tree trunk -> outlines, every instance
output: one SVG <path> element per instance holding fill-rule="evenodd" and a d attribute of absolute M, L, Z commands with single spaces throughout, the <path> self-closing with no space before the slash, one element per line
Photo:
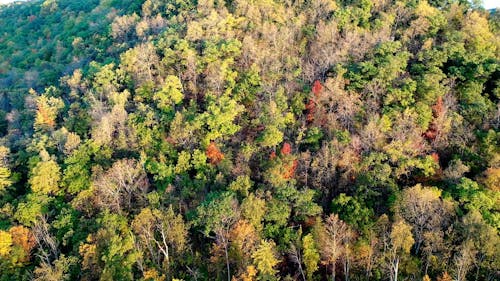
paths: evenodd
<path fill-rule="evenodd" d="M 224 238 L 224 243 L 225 257 L 226 261 L 227 273 L 228 281 L 231 281 L 230 267 L 229 263 L 228 254 L 228 240 L 227 242 Z"/>
<path fill-rule="evenodd" d="M 399 262 L 399 258 L 397 258 L 394 265 L 394 281 L 397 281 L 398 277 L 398 270 Z"/>
<path fill-rule="evenodd" d="M 336 275 L 336 267 L 335 260 L 332 264 L 332 281 L 335 281 Z"/>

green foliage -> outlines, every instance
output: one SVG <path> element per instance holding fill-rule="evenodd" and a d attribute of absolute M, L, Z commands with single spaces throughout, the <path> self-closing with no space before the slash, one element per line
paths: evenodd
<path fill-rule="evenodd" d="M 500 173 L 498 12 L 481 10 L 477 1 L 310 1 L 114 0 L 90 1 L 48 0 L 0 5 L 0 280 L 293 280 L 422 280 L 450 279 L 448 272 L 457 280 L 491 280 L 499 268 L 499 177 Z"/>

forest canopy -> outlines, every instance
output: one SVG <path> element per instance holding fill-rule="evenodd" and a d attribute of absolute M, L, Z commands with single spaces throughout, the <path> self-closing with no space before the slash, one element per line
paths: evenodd
<path fill-rule="evenodd" d="M 278 280 L 414 280 L 457 281 L 500 280 L 500 12 L 481 8 L 479 1 L 449 0 L 111 0 L 37 0 L 0 6 L 0 280 L 137 280 L 152 281 L 225 280 L 229 281 Z"/>

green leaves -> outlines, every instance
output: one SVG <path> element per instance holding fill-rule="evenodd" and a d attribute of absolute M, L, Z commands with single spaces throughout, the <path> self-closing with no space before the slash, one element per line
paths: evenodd
<path fill-rule="evenodd" d="M 178 77 L 171 75 L 166 77 L 164 84 L 160 90 L 154 94 L 153 98 L 156 102 L 158 108 L 164 112 L 169 113 L 173 111 L 173 107 L 178 104 L 182 102 L 184 96 L 182 92 L 182 86 L 181 82 Z"/>

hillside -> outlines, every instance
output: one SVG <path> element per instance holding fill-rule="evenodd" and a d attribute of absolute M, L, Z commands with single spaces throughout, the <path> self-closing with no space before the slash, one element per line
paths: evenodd
<path fill-rule="evenodd" d="M 44 0 L 0 6 L 0 280 L 245 280 L 440 280 L 500 280 L 500 14 L 484 10 L 473 1 L 311 0 L 126 0 Z"/>

